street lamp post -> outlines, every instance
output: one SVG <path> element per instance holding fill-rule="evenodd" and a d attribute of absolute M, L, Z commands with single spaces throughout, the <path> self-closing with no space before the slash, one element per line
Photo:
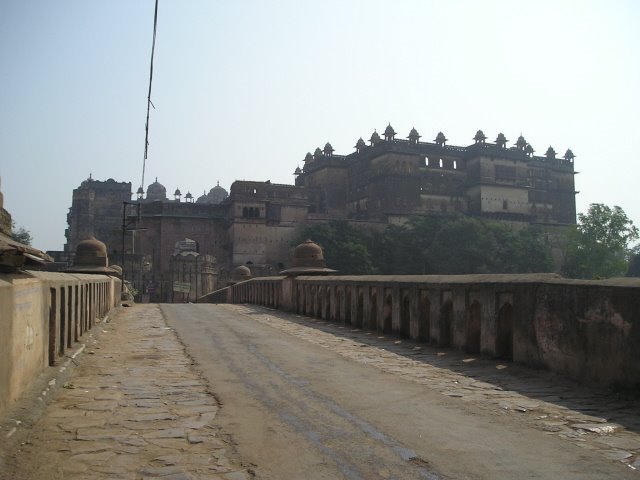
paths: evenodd
<path fill-rule="evenodd" d="M 125 233 L 128 231 L 143 231 L 148 229 L 137 227 L 137 223 L 139 222 L 141 215 L 141 202 L 135 202 L 123 201 L 122 231 L 121 256 L 121 265 L 123 274 L 121 284 L 121 296 L 124 291 L 125 271 Z M 127 205 L 136 205 L 136 214 L 133 220 L 127 222 Z M 128 228 L 132 225 L 136 225 L 134 228 Z"/>

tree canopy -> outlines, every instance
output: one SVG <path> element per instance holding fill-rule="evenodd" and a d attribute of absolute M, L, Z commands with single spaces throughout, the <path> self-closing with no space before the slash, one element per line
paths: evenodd
<path fill-rule="evenodd" d="M 32 237 L 29 231 L 22 227 L 16 228 L 14 221 L 12 224 L 12 232 L 11 236 L 15 241 L 31 246 L 32 244 Z"/>
<path fill-rule="evenodd" d="M 622 276 L 626 274 L 631 253 L 629 246 L 631 242 L 638 239 L 639 232 L 622 208 L 617 206 L 611 207 L 601 204 L 591 204 L 586 214 L 579 214 L 576 229 L 570 233 L 563 273 L 570 277 L 590 279 Z"/>
<path fill-rule="evenodd" d="M 310 238 L 322 246 L 328 266 L 344 274 L 453 274 L 546 272 L 554 270 L 549 247 L 540 231 L 533 227 L 513 228 L 504 223 L 460 215 L 452 216 L 413 217 L 405 225 L 390 225 L 380 232 L 355 227 L 344 221 L 310 226 L 304 229 L 298 241 Z"/>

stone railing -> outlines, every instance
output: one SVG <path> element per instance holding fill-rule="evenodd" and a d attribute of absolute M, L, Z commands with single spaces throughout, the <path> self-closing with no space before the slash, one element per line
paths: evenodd
<path fill-rule="evenodd" d="M 257 304 L 341 323 L 356 328 L 369 329 L 464 350 L 472 354 L 482 354 L 561 372 L 582 381 L 633 388 L 640 386 L 640 279 L 614 279 L 606 281 L 568 280 L 554 274 L 525 274 L 517 275 L 420 276 L 313 276 L 256 278 L 230 287 L 218 293 L 218 302 Z"/>
<path fill-rule="evenodd" d="M 68 350 L 81 341 L 84 334 L 93 327 L 96 321 L 105 317 L 109 311 L 119 305 L 121 283 L 119 279 L 105 275 L 85 274 L 72 274 L 34 271 L 17 274 L 0 274 L 0 371 L 0 414 L 14 403 L 46 367 L 56 365 Z"/>

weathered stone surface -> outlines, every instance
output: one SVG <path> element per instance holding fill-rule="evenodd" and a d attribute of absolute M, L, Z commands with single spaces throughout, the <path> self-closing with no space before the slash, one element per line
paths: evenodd
<path fill-rule="evenodd" d="M 157 305 L 140 305 L 123 311 L 104 327 L 110 333 L 91 343 L 92 351 L 110 352 L 108 355 L 82 355 L 75 358 L 79 365 L 68 380 L 69 388 L 60 389 L 44 415 L 34 427 L 29 449 L 23 448 L 17 455 L 15 478 L 50 478 L 110 480 L 142 478 L 170 480 L 223 479 L 217 473 L 241 470 L 228 461 L 226 445 L 211 430 L 218 410 L 217 402 L 196 372 L 192 370 L 191 363 L 174 333 L 168 330 Z M 150 339 L 147 333 L 154 327 L 163 333 Z M 28 476 L 20 472 L 21 468 L 29 471 Z"/>

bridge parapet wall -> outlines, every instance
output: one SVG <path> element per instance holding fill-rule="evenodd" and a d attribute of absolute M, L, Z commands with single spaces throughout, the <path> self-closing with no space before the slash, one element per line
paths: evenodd
<path fill-rule="evenodd" d="M 562 373 L 584 382 L 629 388 L 640 388 L 640 279 L 614 279 L 602 281 L 568 280 L 554 274 L 508 275 L 420 276 L 310 276 L 257 278 L 229 287 L 227 298 L 228 303 L 251 303 L 341 323 L 356 328 L 362 328 L 464 350 L 471 354 L 482 354 Z"/>
<path fill-rule="evenodd" d="M 121 281 L 115 277 L 91 274 L 72 274 L 34 271 L 18 274 L 0 274 L 0 362 L 0 415 L 16 401 L 46 367 L 55 365 L 66 353 L 95 324 L 96 320 L 105 317 L 110 310 L 119 305 Z"/>

